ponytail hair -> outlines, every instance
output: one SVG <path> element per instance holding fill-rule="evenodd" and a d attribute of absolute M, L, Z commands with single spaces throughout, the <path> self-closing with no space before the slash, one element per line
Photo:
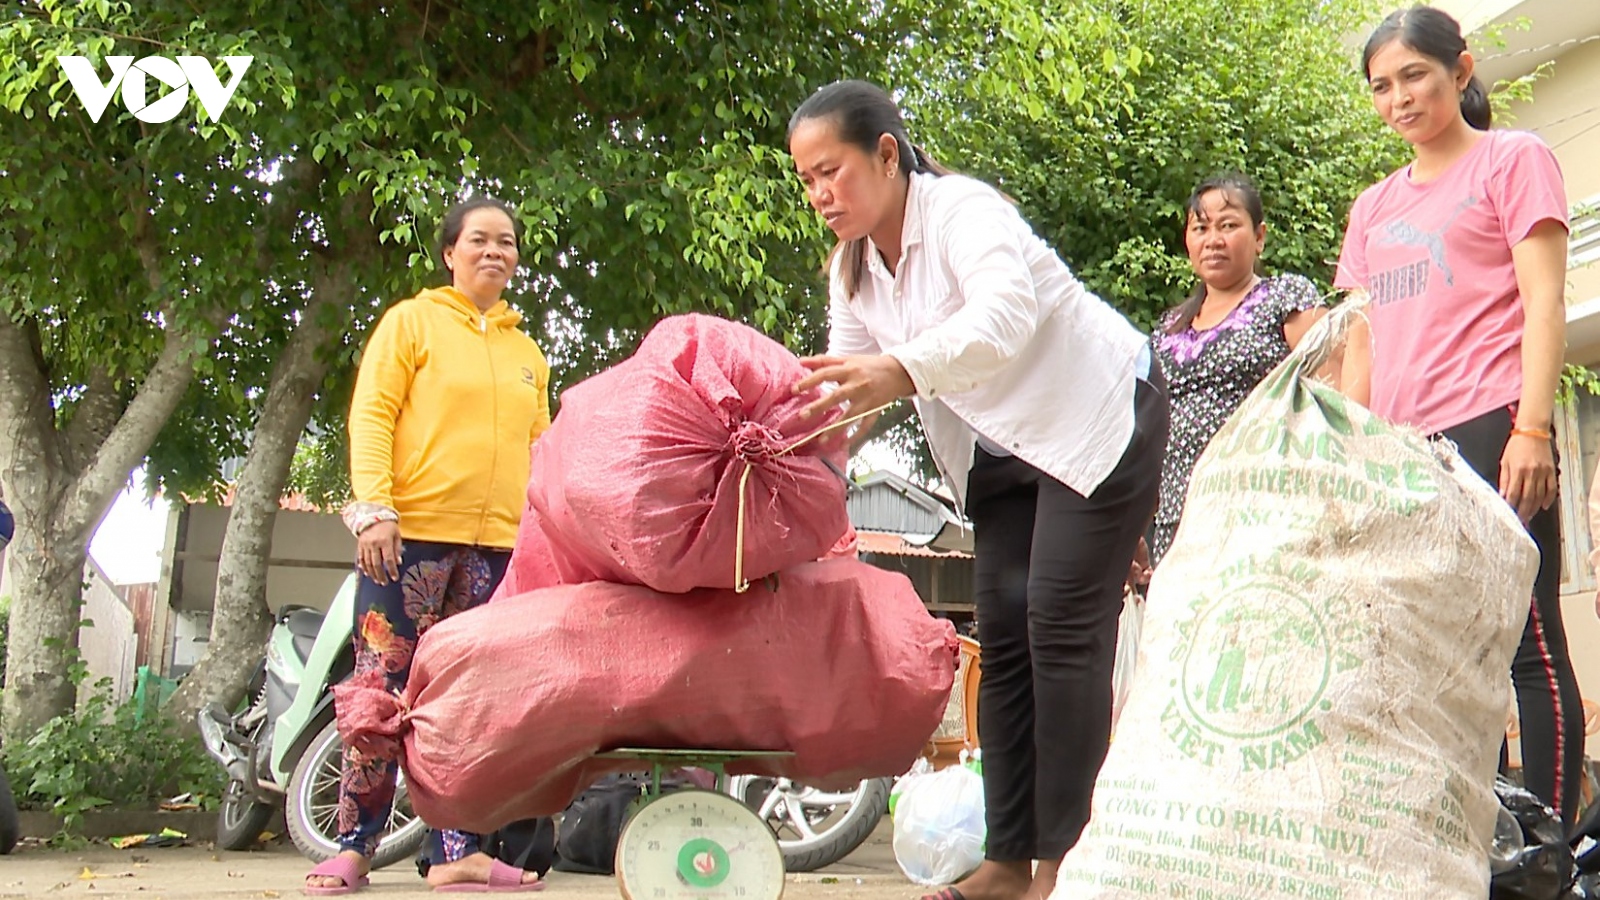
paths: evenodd
<path fill-rule="evenodd" d="M 1370 79 L 1370 64 L 1374 55 L 1392 42 L 1399 41 L 1402 45 L 1442 63 L 1448 70 L 1455 71 L 1460 66 L 1460 55 L 1468 50 L 1458 22 L 1447 13 L 1427 5 L 1418 5 L 1407 9 L 1395 11 L 1385 18 L 1369 37 L 1362 54 L 1363 75 Z M 1492 114 L 1487 91 L 1482 81 L 1474 74 L 1461 95 L 1460 104 L 1463 117 L 1475 130 L 1488 131 L 1492 124 Z"/>
<path fill-rule="evenodd" d="M 1490 130 L 1492 123 L 1492 113 L 1487 90 L 1477 75 L 1473 75 L 1461 96 L 1461 108 L 1463 116 L 1471 127 L 1481 131 Z"/>
<path fill-rule="evenodd" d="M 813 93 L 794 113 L 789 122 L 787 133 L 790 139 L 801 123 L 824 118 L 833 122 L 838 140 L 856 146 L 869 154 L 877 152 L 880 139 L 885 133 L 893 137 L 898 147 L 898 169 L 904 177 L 918 172 L 940 176 L 952 173 L 932 158 L 924 149 L 912 143 L 908 135 L 903 116 L 895 101 L 882 89 L 865 81 L 845 80 L 832 83 Z M 847 293 L 852 296 L 857 292 L 865 259 L 865 239 L 838 242 L 829 257 L 829 269 L 837 264 Z"/>

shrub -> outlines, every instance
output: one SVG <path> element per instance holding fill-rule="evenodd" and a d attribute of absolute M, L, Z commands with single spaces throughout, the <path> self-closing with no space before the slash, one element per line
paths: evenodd
<path fill-rule="evenodd" d="M 203 806 L 213 806 L 225 786 L 223 771 L 206 753 L 195 733 L 161 716 L 140 716 L 134 702 L 115 703 L 109 695 L 109 680 L 105 678 L 76 710 L 52 719 L 25 743 L 5 746 L 3 755 L 19 808 L 51 811 L 63 817 L 63 830 L 71 834 L 81 826 L 83 812 L 98 808 L 153 809 L 163 800 L 188 792 Z"/>

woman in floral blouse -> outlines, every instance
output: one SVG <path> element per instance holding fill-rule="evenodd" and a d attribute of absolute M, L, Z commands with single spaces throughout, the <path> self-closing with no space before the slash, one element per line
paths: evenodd
<path fill-rule="evenodd" d="M 1187 202 L 1186 249 L 1199 283 L 1190 298 L 1167 314 L 1152 341 L 1170 387 L 1171 424 L 1151 548 L 1151 563 L 1156 565 L 1169 549 L 1183 511 L 1190 475 L 1201 451 L 1264 376 L 1280 363 L 1323 312 L 1314 284 L 1299 274 L 1263 277 L 1256 271 L 1266 232 L 1259 191 L 1247 177 L 1235 174 L 1209 178 L 1197 187 Z"/>

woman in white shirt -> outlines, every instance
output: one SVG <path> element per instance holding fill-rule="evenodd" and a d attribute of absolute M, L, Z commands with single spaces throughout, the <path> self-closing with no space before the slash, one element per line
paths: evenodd
<path fill-rule="evenodd" d="M 1082 285 L 1001 194 L 986 184 L 941 170 L 909 141 L 900 111 L 884 90 L 847 80 L 824 87 L 798 108 L 789 125 L 789 148 L 811 202 L 840 240 L 830 260 L 830 341 L 828 355 L 804 360 L 812 373 L 797 389 L 836 384 L 812 412 L 843 404 L 864 411 L 913 395 L 935 462 L 975 526 L 975 603 L 985 668 L 978 698 L 988 829 L 986 863 L 960 884 L 932 895 L 940 900 L 1012 900 L 1050 895 L 1059 862 L 1087 824 L 1091 790 L 1110 738 L 1113 658 L 1124 584 L 1141 533 L 1153 516 L 1168 426 L 1165 390 L 1141 333 Z"/>

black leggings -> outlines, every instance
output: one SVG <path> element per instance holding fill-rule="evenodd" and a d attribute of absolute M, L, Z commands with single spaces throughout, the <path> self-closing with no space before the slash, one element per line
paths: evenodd
<path fill-rule="evenodd" d="M 1580 695 L 1568 648 L 1560 609 L 1561 545 L 1559 503 L 1535 515 L 1527 527 L 1542 555 L 1534 587 L 1530 614 L 1511 669 L 1520 713 L 1523 768 L 1527 789 L 1561 813 L 1563 822 L 1570 826 L 1577 812 L 1585 739 Z M 1503 408 L 1441 432 L 1452 441 L 1472 468 L 1493 486 L 1498 486 L 1500 461 L 1514 423 L 1512 410 Z"/>
<path fill-rule="evenodd" d="M 1115 471 L 1087 498 L 1016 457 L 997 457 L 979 449 L 969 480 L 968 512 L 974 525 L 976 608 L 983 667 L 978 708 L 988 831 L 986 857 L 996 861 L 1060 860 L 1076 842 L 1089 817 L 1091 793 L 1110 740 L 1112 694 L 1111 682 L 1123 588 L 1139 537 L 1154 512 L 1168 428 L 1167 398 L 1159 373 L 1152 374 L 1153 385 L 1140 381 L 1135 396 L 1137 427 Z"/>

